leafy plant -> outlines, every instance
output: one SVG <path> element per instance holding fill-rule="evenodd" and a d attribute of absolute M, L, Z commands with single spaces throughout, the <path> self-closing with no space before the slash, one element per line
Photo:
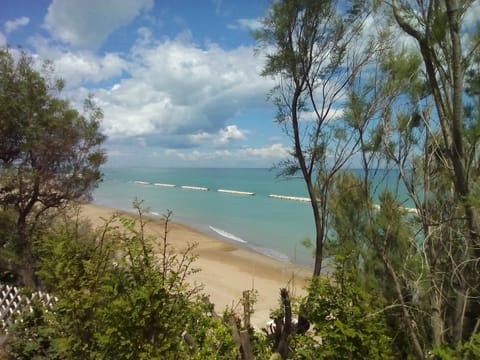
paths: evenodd
<path fill-rule="evenodd" d="M 146 222 L 140 202 L 135 204 L 138 219 L 117 215 L 107 220 L 100 232 L 92 232 L 79 222 L 67 220 L 65 224 L 58 224 L 42 240 L 38 255 L 42 259 L 38 274 L 46 289 L 59 298 L 54 311 L 47 314 L 37 307 L 33 313 L 23 312 L 21 324 L 27 325 L 13 328 L 10 337 L 9 358 L 50 358 L 51 354 L 62 359 L 93 359 L 104 358 L 127 359 L 147 359 L 218 358 L 231 358 L 236 351 L 229 328 L 220 320 L 212 316 L 211 309 L 200 299 L 200 288 L 190 286 L 187 282 L 188 277 L 197 270 L 192 267 L 195 257 L 192 253 L 194 245 L 189 246 L 184 253 L 177 254 L 170 249 L 167 239 L 170 212 L 165 216 L 165 232 L 160 242 L 146 236 Z M 195 349 L 187 345 L 182 338 L 183 332 L 188 332 L 198 345 Z"/>
<path fill-rule="evenodd" d="M 396 359 L 391 348 L 391 339 L 389 335 L 385 317 L 382 310 L 371 305 L 375 302 L 375 294 L 366 292 L 358 283 L 352 273 L 347 273 L 339 267 L 336 271 L 332 279 L 314 277 L 308 288 L 308 296 L 304 307 L 306 316 L 312 324 L 314 337 L 305 342 L 296 340 L 297 354 L 310 354 L 315 351 L 318 359 Z"/>

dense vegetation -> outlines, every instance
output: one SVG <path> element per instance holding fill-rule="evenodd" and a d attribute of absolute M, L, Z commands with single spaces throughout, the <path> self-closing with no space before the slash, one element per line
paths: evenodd
<path fill-rule="evenodd" d="M 351 1 L 347 10 L 345 3 L 325 0 L 283 0 L 274 2 L 256 36 L 268 58 L 263 74 L 279 80 L 270 96 L 278 108 L 278 121 L 292 141 L 292 157 L 281 164 L 285 174 L 302 173 L 309 193 L 316 226 L 314 274 L 305 299 L 290 299 L 287 291 L 281 290 L 281 307 L 271 312 L 277 326 L 266 332 L 256 331 L 228 312 L 219 317 L 198 289 L 187 284 L 194 259 L 189 251 L 179 255 L 169 252 L 166 235 L 159 242 L 145 237 L 145 223 L 140 206 L 137 223 L 128 218 L 108 219 L 103 229 L 95 230 L 58 210 L 87 195 L 99 179 L 98 167 L 104 162 L 98 125 L 101 113 L 89 98 L 84 117 L 55 95 L 62 85 L 32 69 L 31 60 L 23 54 L 16 61 L 8 49 L 0 52 L 0 203 L 1 267 L 12 281 L 35 288 L 42 287 L 59 298 L 52 312 L 35 303 L 9 331 L 6 358 L 19 359 L 109 358 L 180 359 L 290 358 L 295 359 L 429 359 L 480 359 L 480 269 L 479 168 L 478 145 L 480 138 L 480 35 L 478 24 L 472 22 L 473 1 Z M 349 164 L 362 164 L 362 176 L 348 173 Z M 386 181 L 396 177 L 398 188 L 381 186 Z M 324 272 L 328 258 L 329 273 Z"/>
<path fill-rule="evenodd" d="M 480 251 L 478 154 L 480 109 L 478 85 L 480 35 L 478 19 L 473 15 L 479 4 L 472 1 L 351 1 L 347 10 L 340 1 L 291 0 L 275 2 L 264 21 L 264 28 L 256 34 L 267 56 L 264 76 L 273 76 L 279 83 L 270 94 L 278 109 L 277 120 L 292 141 L 294 157 L 281 164 L 286 174 L 299 173 L 303 176 L 312 201 L 312 211 L 316 227 L 314 276 L 322 275 L 324 259 L 330 256 L 341 273 L 354 275 L 349 279 L 361 290 L 377 295 L 368 313 L 383 312 L 393 348 L 401 358 L 415 357 L 422 360 L 433 355 L 473 357 L 472 353 L 460 355 L 463 351 L 478 351 L 480 308 L 479 295 Z M 363 174 L 357 178 L 346 170 L 350 164 L 361 164 Z M 396 178 L 398 188 L 392 187 L 392 178 Z"/>
<path fill-rule="evenodd" d="M 73 109 L 66 100 L 61 99 L 59 95 L 64 85 L 62 81 L 54 79 L 50 64 L 46 62 L 41 73 L 33 69 L 33 60 L 23 52 L 17 53 L 15 58 L 12 49 L 0 49 L 0 204 L 2 211 L 0 215 L 0 222 L 3 226 L 0 230 L 0 268 L 17 278 L 20 284 L 31 286 L 36 285 L 35 270 L 35 237 L 41 233 L 41 228 L 58 209 L 68 205 L 71 201 L 86 199 L 101 177 L 99 167 L 106 161 L 101 145 L 105 138 L 98 130 L 103 113 L 94 104 L 91 98 L 86 99 L 84 115 Z"/>

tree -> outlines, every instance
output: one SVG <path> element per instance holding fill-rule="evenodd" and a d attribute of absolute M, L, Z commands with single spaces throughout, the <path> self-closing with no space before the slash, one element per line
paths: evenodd
<path fill-rule="evenodd" d="M 423 226 L 425 262 L 431 287 L 429 293 L 433 346 L 440 346 L 446 342 L 455 347 L 471 337 L 475 330 L 478 313 L 478 264 L 480 257 L 480 230 L 477 195 L 478 179 L 478 143 L 480 139 L 478 111 L 478 95 L 475 91 L 475 81 L 466 82 L 475 71 L 480 44 L 477 27 L 464 21 L 472 9 L 473 1 L 452 1 L 432 0 L 423 2 L 395 1 L 388 6 L 399 28 L 414 41 L 420 57 L 427 98 L 433 106 L 433 113 L 428 110 L 414 111 L 405 114 L 409 124 L 418 123 L 414 128 L 421 128 L 424 136 L 422 156 L 413 156 L 416 160 L 412 177 L 422 179 L 422 198 L 413 192 L 415 181 L 404 179 L 416 204 Z M 412 103 L 418 109 L 422 109 L 418 100 Z M 410 129 L 404 134 L 410 136 L 415 130 Z M 411 156 L 416 153 L 411 149 L 406 155 Z M 412 140 L 403 144 L 413 144 Z"/>
<path fill-rule="evenodd" d="M 52 68 L 47 62 L 41 73 L 35 70 L 32 58 L 21 52 L 16 59 L 12 50 L 5 48 L 0 50 L 0 204 L 4 210 L 14 211 L 16 218 L 16 235 L 10 243 L 3 243 L 3 252 L 0 257 L 0 267 L 8 270 L 17 275 L 21 284 L 35 286 L 35 276 L 33 234 L 41 219 L 47 215 L 50 210 L 68 205 L 72 201 L 86 199 L 101 178 L 99 167 L 107 160 L 101 147 L 105 138 L 99 130 L 102 113 L 95 105 L 91 97 L 85 101 L 85 115 L 82 115 L 59 96 L 64 82 L 52 80 Z"/>
<path fill-rule="evenodd" d="M 378 307 L 378 294 L 371 291 L 367 292 L 355 279 L 356 275 L 339 266 L 331 278 L 314 278 L 308 288 L 307 315 L 311 322 L 313 333 L 321 339 L 321 344 L 302 351 L 310 351 L 310 357 L 298 357 L 301 358 L 336 359 L 394 359 L 399 357 L 393 350 L 392 341 L 386 323 L 386 317 L 382 309 Z M 297 351 L 303 349 L 301 341 Z M 338 259 L 340 265 L 342 260 Z"/>
<path fill-rule="evenodd" d="M 375 211 L 365 220 L 379 230 L 364 238 L 373 245 L 370 253 L 383 261 L 388 279 L 394 287 L 385 288 L 384 296 L 388 299 L 388 293 L 395 294 L 389 300 L 401 305 L 400 319 L 408 333 L 416 358 L 424 359 L 432 348 L 445 347 L 455 348 L 472 339 L 478 326 L 478 228 L 478 152 L 479 130 L 477 77 L 479 40 L 478 29 L 464 21 L 470 13 L 472 2 L 425 1 L 396 1 L 383 7 L 384 13 L 373 21 L 382 29 L 378 39 L 386 44 L 385 51 L 379 53 L 376 66 L 362 88 L 374 91 L 358 91 L 349 104 L 349 110 L 356 119 L 371 118 L 377 121 L 370 124 L 362 154 L 365 176 L 366 201 L 372 198 L 370 169 L 367 165 L 374 154 L 386 166 L 395 170 L 406 191 L 401 199 L 396 195 L 397 201 L 407 200 L 415 209 L 407 214 L 390 216 L 389 235 L 377 225 Z M 388 251 L 390 244 L 401 245 L 401 236 L 392 232 L 395 219 L 398 223 L 406 217 L 416 229 L 405 238 L 410 246 Z M 382 201 L 380 214 L 393 214 L 398 204 Z M 357 213 L 343 224 L 342 231 L 356 226 Z M 399 46 L 399 28 L 405 35 L 413 37 L 414 42 L 404 41 Z M 398 258 L 411 259 L 415 265 L 397 262 Z M 396 26 L 390 28 L 388 22 L 396 18 Z"/>
<path fill-rule="evenodd" d="M 273 3 L 269 13 L 264 20 L 264 28 L 255 35 L 261 44 L 274 46 L 267 49 L 267 61 L 263 71 L 263 76 L 273 76 L 278 82 L 278 86 L 273 89 L 271 95 L 278 111 L 276 120 L 293 142 L 292 158 L 281 164 L 284 176 L 300 173 L 305 181 L 311 204 L 315 226 L 315 258 L 314 275 L 320 275 L 322 268 L 323 246 L 327 233 L 328 211 L 327 204 L 333 178 L 358 149 L 358 141 L 346 129 L 345 122 L 337 121 L 338 113 L 342 108 L 341 99 L 346 88 L 355 81 L 355 76 L 359 70 L 368 60 L 368 55 L 371 51 L 370 43 L 358 48 L 348 47 L 360 34 L 362 18 L 357 3 L 342 16 L 339 12 L 336 1 L 326 0 L 284 0 Z"/>

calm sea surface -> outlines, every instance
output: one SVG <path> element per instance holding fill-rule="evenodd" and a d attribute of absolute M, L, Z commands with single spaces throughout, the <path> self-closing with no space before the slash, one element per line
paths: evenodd
<path fill-rule="evenodd" d="M 94 203 L 124 210 L 132 210 L 132 203 L 135 199 L 144 200 L 144 206 L 148 207 L 152 216 L 162 216 L 168 210 L 173 210 L 173 220 L 193 227 L 208 234 L 281 260 L 313 266 L 311 250 L 305 249 L 300 242 L 306 238 L 313 239 L 314 229 L 310 203 L 270 198 L 269 194 L 303 197 L 307 196 L 303 180 L 299 178 L 288 179 L 278 178 L 276 172 L 267 169 L 161 168 L 103 168 L 104 180 L 94 192 Z M 219 193 L 218 188 L 256 193 L 252 196 Z M 180 186 L 208 187 L 208 191 L 184 189 Z M 171 184 L 176 187 L 155 186 L 154 183 Z"/>

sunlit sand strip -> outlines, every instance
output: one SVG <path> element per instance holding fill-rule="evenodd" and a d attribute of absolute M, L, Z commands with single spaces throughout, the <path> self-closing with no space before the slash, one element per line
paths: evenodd
<path fill-rule="evenodd" d="M 204 191 L 208 191 L 209 189 L 206 187 L 190 186 L 184 186 L 186 185 L 180 187 L 183 189 L 194 190 Z"/>
<path fill-rule="evenodd" d="M 154 186 L 165 187 L 176 187 L 176 185 L 174 184 L 158 183 L 154 183 Z"/>
<path fill-rule="evenodd" d="M 134 181 L 134 183 L 143 185 L 147 185 L 151 183 L 143 181 L 142 181 Z"/>
<path fill-rule="evenodd" d="M 253 192 L 249 192 L 233 190 L 225 189 L 218 189 L 217 192 L 233 194 L 242 195 L 255 195 L 255 193 Z"/>
<path fill-rule="evenodd" d="M 267 197 L 279 199 L 296 201 L 307 202 L 311 202 L 310 198 L 303 197 L 299 197 L 282 195 L 271 194 Z"/>

